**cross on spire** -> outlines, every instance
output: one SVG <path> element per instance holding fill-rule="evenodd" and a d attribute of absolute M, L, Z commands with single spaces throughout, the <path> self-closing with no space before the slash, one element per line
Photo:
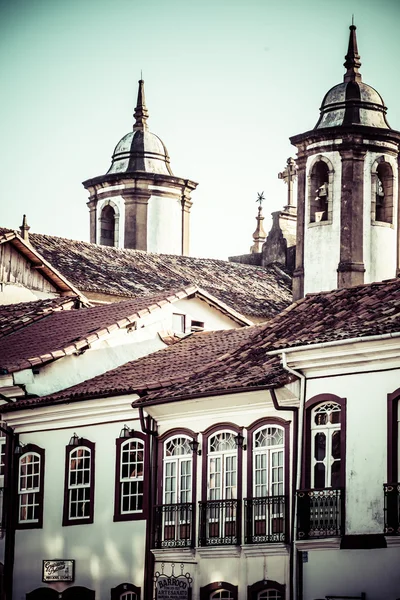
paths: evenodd
<path fill-rule="evenodd" d="M 295 161 L 292 157 L 288 157 L 286 164 L 286 168 L 282 172 L 278 173 L 278 178 L 283 180 L 288 186 L 287 207 L 294 207 L 293 194 L 293 183 L 296 178 L 296 165 Z"/>
<path fill-rule="evenodd" d="M 264 195 L 264 191 L 260 193 L 257 193 L 257 197 L 258 196 L 256 201 L 257 203 L 258 201 L 260 209 L 262 206 L 262 204 L 265 199 Z"/>

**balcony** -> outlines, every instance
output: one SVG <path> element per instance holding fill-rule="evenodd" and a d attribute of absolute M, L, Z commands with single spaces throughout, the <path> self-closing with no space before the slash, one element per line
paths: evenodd
<path fill-rule="evenodd" d="M 241 500 L 231 499 L 229 500 L 210 500 L 206 502 L 199 502 L 200 519 L 199 524 L 199 546 L 210 546 L 237 545 L 241 543 L 241 521 L 240 517 L 241 505 Z"/>
<path fill-rule="evenodd" d="M 386 483 L 384 486 L 384 521 L 385 519 L 384 531 L 385 535 L 400 535 L 400 483 Z"/>
<path fill-rule="evenodd" d="M 160 505 L 155 507 L 155 530 L 154 547 L 158 549 L 163 548 L 175 548 L 192 547 L 194 544 L 194 503 L 183 503 L 181 504 Z"/>
<path fill-rule="evenodd" d="M 247 499 L 245 501 L 245 544 L 253 544 L 283 542 L 287 542 L 286 527 L 286 508 L 287 504 L 285 496 L 275 496 Z"/>
<path fill-rule="evenodd" d="M 297 491 L 297 540 L 334 537 L 338 537 L 344 534 L 344 490 L 340 489 L 326 488 L 327 489 L 301 490 Z"/>

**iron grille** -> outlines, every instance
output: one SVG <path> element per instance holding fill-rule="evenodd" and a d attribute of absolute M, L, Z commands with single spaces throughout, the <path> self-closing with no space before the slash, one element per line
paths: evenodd
<path fill-rule="evenodd" d="M 386 483 L 384 486 L 384 519 L 385 523 L 384 528 L 384 533 L 387 535 L 400 535 L 400 483 Z"/>
<path fill-rule="evenodd" d="M 281 542 L 285 542 L 287 537 L 286 534 L 286 507 L 287 505 L 285 496 L 281 495 L 274 496 L 246 499 L 245 502 L 245 513 L 246 517 L 245 526 L 245 544 L 251 544 Z"/>
<path fill-rule="evenodd" d="M 160 505 L 155 507 L 155 527 L 154 548 L 160 548 L 192 547 L 194 544 L 193 526 L 194 520 L 194 503 L 182 503 L 178 504 Z"/>
<path fill-rule="evenodd" d="M 204 502 L 199 502 L 200 519 L 199 538 L 199 546 L 236 545 L 240 543 L 241 534 L 240 527 L 241 521 L 240 517 L 241 507 L 241 501 L 234 499 L 228 500 L 215 500 Z"/>
<path fill-rule="evenodd" d="M 307 539 L 316 538 L 337 537 L 343 535 L 344 531 L 344 490 L 340 489 L 326 488 L 317 490 L 301 490 L 297 491 L 297 539 Z"/>

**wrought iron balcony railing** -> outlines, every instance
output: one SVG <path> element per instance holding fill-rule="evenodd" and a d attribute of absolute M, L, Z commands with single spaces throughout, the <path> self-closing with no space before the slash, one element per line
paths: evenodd
<path fill-rule="evenodd" d="M 385 483 L 384 486 L 384 533 L 387 535 L 400 535 L 400 483 Z"/>
<path fill-rule="evenodd" d="M 154 548 L 165 548 L 192 547 L 194 544 L 194 503 L 183 503 L 179 504 L 160 505 L 155 507 L 155 527 Z"/>
<path fill-rule="evenodd" d="M 245 499 L 245 544 L 251 544 L 282 542 L 287 542 L 286 511 L 287 503 L 284 495 Z"/>
<path fill-rule="evenodd" d="M 337 537 L 344 534 L 344 490 L 340 489 L 327 488 L 323 489 L 303 490 L 297 491 L 297 539 L 311 539 L 318 538 Z"/>
<path fill-rule="evenodd" d="M 241 501 L 234 499 L 228 500 L 211 500 L 204 502 L 199 502 L 200 521 L 199 524 L 199 546 L 236 545 L 241 543 L 241 521 L 240 517 L 241 505 Z"/>

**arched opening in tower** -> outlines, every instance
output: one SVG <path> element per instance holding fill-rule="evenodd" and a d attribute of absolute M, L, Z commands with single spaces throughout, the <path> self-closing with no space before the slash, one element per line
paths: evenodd
<path fill-rule="evenodd" d="M 109 204 L 103 208 L 101 215 L 100 224 L 100 244 L 107 246 L 115 246 L 115 211 Z"/>
<path fill-rule="evenodd" d="M 380 222 L 393 223 L 393 175 L 391 167 L 387 162 L 381 162 L 378 166 L 376 172 L 375 199 L 375 220 Z"/>
<path fill-rule="evenodd" d="M 327 164 L 323 161 L 318 161 L 314 166 L 311 174 L 310 199 L 310 222 L 319 222 L 328 220 L 329 185 L 329 169 Z"/>

